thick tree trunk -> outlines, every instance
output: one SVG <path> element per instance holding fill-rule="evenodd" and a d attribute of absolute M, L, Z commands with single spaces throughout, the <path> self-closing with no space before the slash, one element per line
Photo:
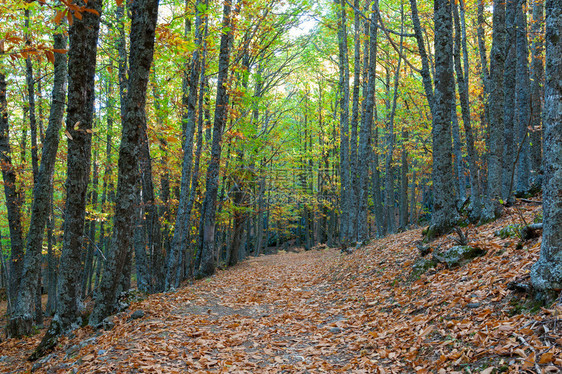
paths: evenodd
<path fill-rule="evenodd" d="M 140 0 L 133 3 L 131 7 L 130 58 L 129 76 L 124 111 L 122 135 L 119 154 L 118 180 L 112 241 L 102 279 L 94 308 L 90 318 L 90 324 L 96 325 L 115 311 L 118 288 L 121 274 L 127 275 L 127 261 L 132 245 L 131 241 L 135 219 L 134 215 L 136 200 L 135 186 L 139 179 L 139 160 L 142 156 L 141 144 L 142 138 L 142 127 L 146 126 L 146 116 L 145 111 L 147 86 L 153 57 L 156 22 L 158 15 L 158 6 L 159 0 Z"/>
<path fill-rule="evenodd" d="M 29 229 L 27 237 L 24 267 L 14 312 L 7 327 L 7 335 L 13 337 L 19 337 L 32 334 L 32 327 L 33 299 L 36 295 L 40 277 L 42 258 L 43 239 L 45 226 L 51 212 L 51 202 L 53 190 L 52 181 L 59 142 L 59 134 L 62 124 L 65 106 L 67 75 L 67 54 L 55 53 L 54 78 L 51 107 L 48 127 L 46 131 L 42 154 L 42 160 L 33 191 L 33 199 Z M 66 49 L 66 38 L 63 33 L 57 33 L 54 38 L 54 49 Z"/>
<path fill-rule="evenodd" d="M 434 202 L 431 227 L 428 236 L 433 237 L 447 232 L 457 222 L 457 217 L 454 199 L 455 194 L 453 181 L 452 166 L 451 121 L 451 105 L 453 98 L 453 78 L 452 44 L 451 35 L 452 31 L 451 0 L 435 0 L 434 5 L 435 43 L 435 107 L 433 113 L 433 127 L 432 131 L 433 145 L 433 180 Z"/>
<path fill-rule="evenodd" d="M 80 306 L 80 292 L 79 283 L 81 271 L 80 257 L 85 243 L 84 230 L 86 199 L 90 170 L 92 128 L 94 104 L 94 79 L 96 63 L 97 45 L 102 0 L 89 0 L 87 6 L 96 12 L 84 12 L 81 19 L 75 18 L 69 30 L 68 71 L 68 98 L 66 128 L 68 144 L 66 192 L 67 196 L 64 217 L 64 231 L 60 269 L 59 274 L 57 311 L 45 336 L 31 358 L 35 360 L 56 344 L 57 336 L 77 322 Z M 77 5 L 86 5 L 80 1 Z"/>
<path fill-rule="evenodd" d="M 546 12 L 546 29 L 545 40 L 546 48 L 545 65 L 546 69 L 545 80 L 544 127 L 545 125 L 544 151 L 545 180 L 543 190 L 543 207 L 544 213 L 542 242 L 539 259 L 533 266 L 531 270 L 531 281 L 534 288 L 547 296 L 555 296 L 562 288 L 562 229 L 562 206 L 562 107 L 561 103 L 562 93 L 562 0 L 547 0 L 545 8 Z"/>

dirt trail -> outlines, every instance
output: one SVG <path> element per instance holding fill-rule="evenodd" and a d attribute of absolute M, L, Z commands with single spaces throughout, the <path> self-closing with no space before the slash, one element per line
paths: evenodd
<path fill-rule="evenodd" d="M 540 239 L 524 243 L 523 249 L 516 249 L 517 239 L 512 236 L 501 239 L 493 233 L 513 222 L 515 215 L 507 215 L 504 219 L 468 231 L 471 243 L 487 250 L 486 254 L 459 268 L 446 269 L 442 264 L 417 278 L 411 275 L 412 264 L 419 257 L 414 241 L 421 239 L 421 229 L 387 237 L 348 255 L 329 249 L 297 253 L 282 253 L 250 259 L 233 268 L 169 293 L 153 295 L 114 317 L 115 327 L 109 331 L 95 332 L 88 328 L 77 330 L 72 338 L 64 338 L 53 353 L 35 365 L 35 373 L 203 373 L 208 372 L 241 373 L 429 373 L 532 372 L 557 373 L 562 365 L 562 322 L 558 319 L 562 310 L 540 308 L 534 314 L 524 295 L 511 293 L 507 288 L 511 280 L 525 280 L 530 266 L 537 258 Z M 26 340 L 0 343 L 0 371 L 19 373 L 33 368 L 23 360 L 40 338 L 39 334 Z M 444 249 L 453 245 L 452 237 L 444 237 L 431 245 Z M 522 207 L 525 218 L 529 223 L 538 212 Z M 142 318 L 132 320 L 130 315 L 137 310 L 145 311 Z"/>

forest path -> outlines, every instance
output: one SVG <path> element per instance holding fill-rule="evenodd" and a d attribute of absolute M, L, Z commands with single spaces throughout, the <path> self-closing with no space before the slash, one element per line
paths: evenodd
<path fill-rule="evenodd" d="M 531 314 L 532 306 L 523 295 L 507 290 L 512 280 L 526 280 L 530 266 L 537 260 L 540 238 L 525 242 L 522 249 L 515 248 L 518 240 L 515 236 L 499 237 L 493 233 L 523 218 L 530 223 L 537 214 L 536 209 L 520 207 L 494 223 L 467 229 L 471 244 L 486 249 L 486 254 L 459 268 L 447 269 L 442 264 L 419 277 L 411 277 L 412 266 L 419 255 L 414 243 L 422 237 L 420 229 L 386 237 L 345 256 L 335 249 L 312 250 L 307 252 L 278 254 L 249 259 L 234 267 L 169 293 L 152 295 L 113 317 L 115 327 L 108 331 L 94 331 L 90 328 L 78 329 L 72 338 L 63 338 L 54 352 L 35 365 L 35 372 L 46 373 L 323 373 L 491 373 L 491 368 L 503 371 L 557 373 L 562 369 L 562 309 L 543 309 Z M 40 338 L 39 334 L 26 340 L 10 340 L 0 344 L 0 372 L 20 373 L 31 369 L 33 365 L 24 361 Z M 444 249 L 454 245 L 453 237 L 447 236 L 432 243 L 433 248 Z M 131 314 L 141 309 L 145 316 L 131 320 Z"/>

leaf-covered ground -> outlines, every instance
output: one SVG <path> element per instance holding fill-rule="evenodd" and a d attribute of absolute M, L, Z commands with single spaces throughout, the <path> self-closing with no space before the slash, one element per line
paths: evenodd
<path fill-rule="evenodd" d="M 486 373 L 503 372 L 558 373 L 562 367 L 562 320 L 558 319 L 562 308 L 538 308 L 523 295 L 507 290 L 508 282 L 526 280 L 530 266 L 538 256 L 540 239 L 525 242 L 522 249 L 516 249 L 519 238 L 508 230 L 504 240 L 493 233 L 514 223 L 531 222 L 539 211 L 529 206 L 508 209 L 504 218 L 487 225 L 467 228 L 470 243 L 487 250 L 486 254 L 461 267 L 448 270 L 442 264 L 417 278 L 411 275 L 412 266 L 419 254 L 414 243 L 421 239 L 421 229 L 386 237 L 345 256 L 333 248 L 296 253 L 284 253 L 256 258 L 171 293 L 154 295 L 132 304 L 130 309 L 114 317 L 115 327 L 109 331 L 96 332 L 86 328 L 76 331 L 72 337 L 64 338 L 53 353 L 34 365 L 24 360 L 39 340 L 42 334 L 23 340 L 10 340 L 0 343 L 0 371 L 18 373 L 34 370 L 39 373 L 193 373 L 202 372 L 263 373 L 335 373 L 339 372 L 368 373 Z M 430 245 L 443 249 L 454 245 L 453 236 L 440 239 Z M 131 319 L 131 314 L 139 309 L 145 312 L 143 318 Z"/>

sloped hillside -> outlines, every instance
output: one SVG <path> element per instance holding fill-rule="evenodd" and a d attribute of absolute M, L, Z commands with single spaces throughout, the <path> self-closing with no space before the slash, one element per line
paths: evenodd
<path fill-rule="evenodd" d="M 528 300 L 524 293 L 507 289 L 511 281 L 524 286 L 530 266 L 537 259 L 540 239 L 529 240 L 518 246 L 517 225 L 531 222 L 540 215 L 540 210 L 526 203 L 509 209 L 502 219 L 487 225 L 463 229 L 471 246 L 482 248 L 486 253 L 459 267 L 448 269 L 442 263 L 420 275 L 412 274 L 413 266 L 420 256 L 416 243 L 421 239 L 421 228 L 378 240 L 347 255 L 335 249 L 318 249 L 308 252 L 284 253 L 256 258 L 171 293 L 154 295 L 132 304 L 130 309 L 114 317 L 112 330 L 97 332 L 85 327 L 71 337 L 63 339 L 55 351 L 37 363 L 27 363 L 25 358 L 40 339 L 40 334 L 25 340 L 10 340 L 0 343 L 0 368 L 1 372 L 78 373 L 181 373 L 186 372 L 281 373 L 360 372 L 369 373 L 487 373 L 502 372 L 557 373 L 562 366 L 562 331 L 559 307 L 543 308 Z M 430 243 L 432 250 L 442 252 L 454 245 L 455 234 Z M 503 229 L 501 237 L 494 234 Z"/>

